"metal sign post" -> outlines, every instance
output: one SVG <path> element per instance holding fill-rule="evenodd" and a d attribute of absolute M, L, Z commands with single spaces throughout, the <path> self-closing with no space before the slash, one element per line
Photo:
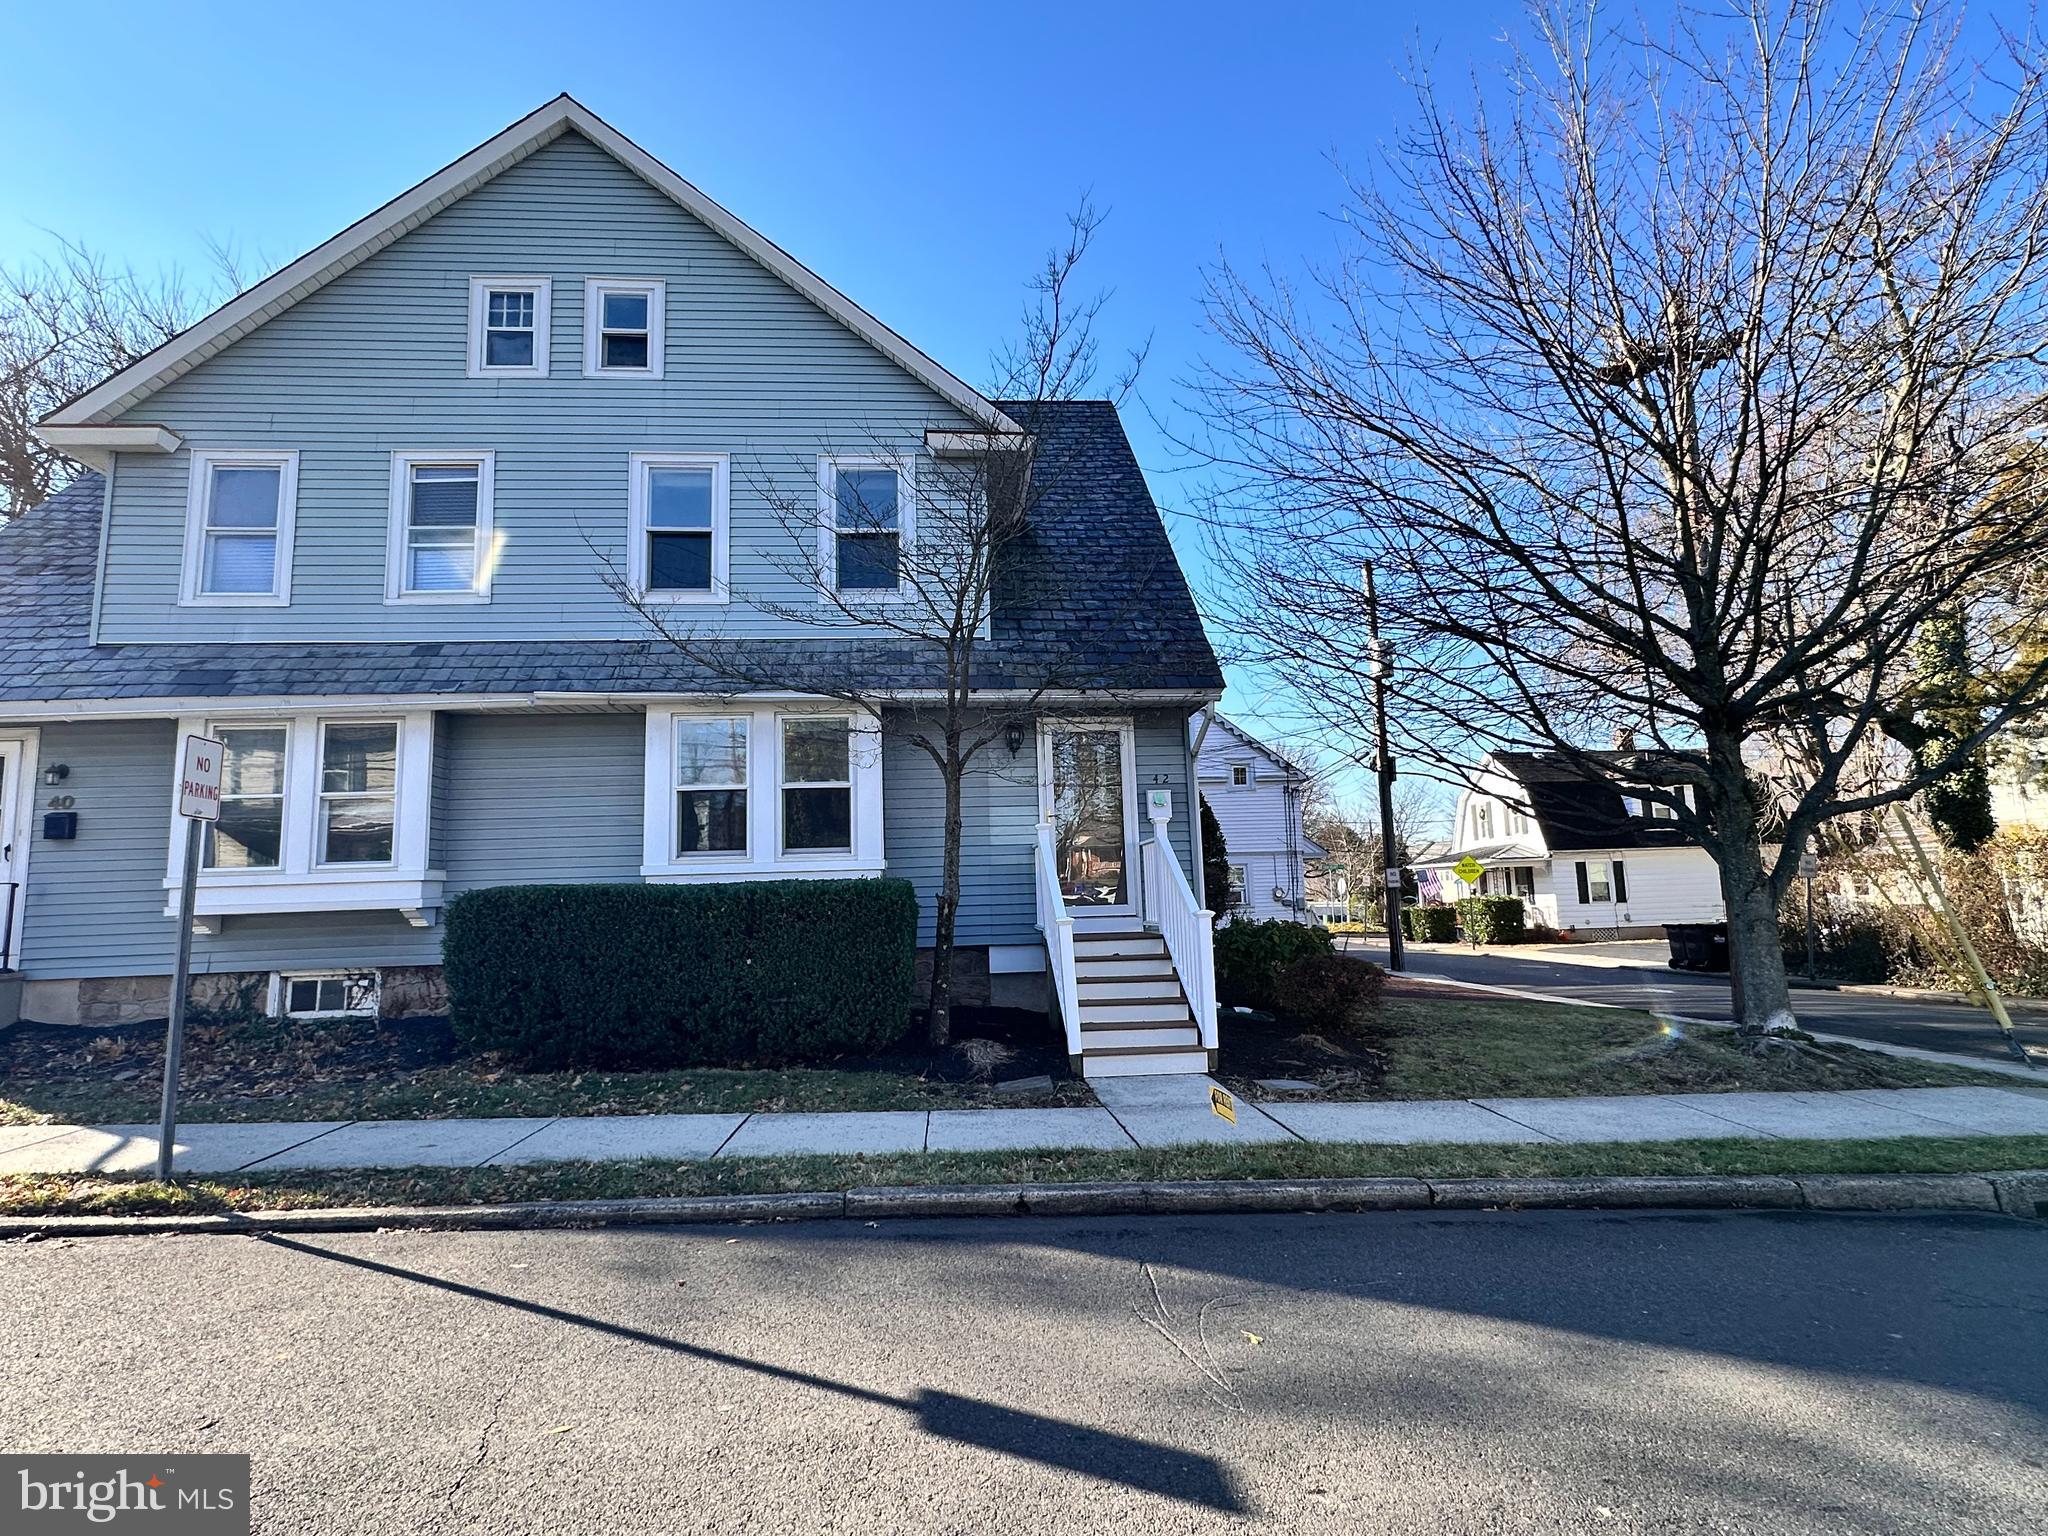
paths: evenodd
<path fill-rule="evenodd" d="M 177 959 L 170 997 L 156 1172 L 160 1182 L 172 1177 L 178 1091 L 187 995 L 190 979 L 193 923 L 204 823 L 218 820 L 224 744 L 209 738 L 187 735 L 181 747 L 178 812 L 185 824 L 185 844 L 178 921 Z"/>
<path fill-rule="evenodd" d="M 1382 640 L 1372 566 L 1368 561 L 1360 567 L 1368 630 L 1368 672 L 1372 682 L 1375 734 L 1374 772 L 1377 783 L 1385 890 L 1384 899 L 1388 949 L 1388 969 L 1396 973 L 1407 969 L 1401 924 L 1401 866 L 1394 818 L 1393 791 L 1396 769 L 1390 745 L 1387 712 L 1387 690 L 1392 651 Z"/>

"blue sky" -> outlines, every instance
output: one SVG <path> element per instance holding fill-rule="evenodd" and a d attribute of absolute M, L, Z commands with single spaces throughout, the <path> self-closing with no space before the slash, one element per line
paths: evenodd
<path fill-rule="evenodd" d="M 203 273 L 210 237 L 276 262 L 294 257 L 563 89 L 568 91 L 967 379 L 983 378 L 989 353 L 1014 327 L 1025 279 L 1084 192 L 1112 214 L 1092 258 L 1094 282 L 1116 291 L 1102 331 L 1106 346 L 1153 336 L 1152 353 L 1129 424 L 1162 505 L 1186 502 L 1187 471 L 1147 411 L 1171 425 L 1205 347 L 1198 306 L 1202 268 L 1220 255 L 1289 268 L 1329 252 L 1341 188 L 1330 157 L 1364 165 L 1396 130 L 1412 101 L 1400 75 L 1413 48 L 1432 54 L 1440 78 L 1497 71 L 1503 33 L 1523 24 L 1520 0 L 1439 0 L 1425 8 L 1377 4 L 1050 4 L 1029 8 L 926 4 L 707 6 L 697 4 L 237 6 L 56 6 L 0 0 L 10 84 L 0 99 L 0 141 L 29 151 L 0 158 L 0 262 L 36 254 L 58 233 L 146 269 L 174 263 Z M 1175 542 L 1200 583 L 1199 539 L 1181 522 Z M 1260 701 L 1240 682 L 1228 706 L 1255 718 Z"/>

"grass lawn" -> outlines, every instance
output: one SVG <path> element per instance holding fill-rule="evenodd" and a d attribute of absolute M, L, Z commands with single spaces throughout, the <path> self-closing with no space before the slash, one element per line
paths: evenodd
<path fill-rule="evenodd" d="M 1708 1174 L 1948 1173 L 2048 1167 L 2048 1136 L 1806 1142 L 1731 1140 L 1572 1146 L 1284 1144 L 1092 1152 L 997 1152 L 555 1164 L 474 1170 L 400 1169 L 196 1177 L 165 1186 L 144 1176 L 0 1175 L 0 1215 L 177 1214 L 369 1205 L 438 1206 L 505 1202 L 828 1191 L 859 1187 L 1151 1180 L 1402 1176 L 1432 1178 Z"/>
<path fill-rule="evenodd" d="M 899 1051 L 890 1056 L 807 1067 L 619 1072 L 525 1072 L 498 1060 L 461 1053 L 442 1020 L 386 1025 L 346 1020 L 206 1024 L 188 1031 L 179 1114 L 187 1122 L 840 1110 L 910 1110 L 991 1105 L 1035 1106 L 1094 1103 L 1085 1085 L 1067 1075 L 1063 1043 L 1051 1038 L 1043 1050 L 992 1041 L 998 1059 L 979 1070 L 967 1051 Z M 99 1034 L 30 1027 L 0 1032 L 0 1124 L 150 1122 L 157 1118 L 162 1069 L 162 1028 L 138 1026 Z M 1043 1072 L 1055 1076 L 1049 1091 L 997 1095 L 992 1080 Z"/>
<path fill-rule="evenodd" d="M 1726 1031 L 1667 1027 L 1648 1013 L 1453 994 L 1390 979 L 1378 1036 L 1322 1036 L 1279 1021 L 1228 1016 L 1222 1021 L 1220 1075 L 1233 1090 L 1253 1099 L 1276 1097 L 1255 1085 L 1258 1078 L 1293 1078 L 1317 1083 L 1325 1100 L 1535 1097 L 1735 1091 L 1784 1091 L 1960 1085 L 2013 1085 L 2010 1078 L 1844 1046 L 1818 1045 L 1757 1058 L 1737 1048 Z"/>

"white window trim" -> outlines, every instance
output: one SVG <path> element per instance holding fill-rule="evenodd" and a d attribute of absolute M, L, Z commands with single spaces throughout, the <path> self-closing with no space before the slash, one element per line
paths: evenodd
<path fill-rule="evenodd" d="M 469 280 L 469 324 L 467 376 L 471 378 L 539 378 L 547 376 L 551 341 L 551 278 L 529 274 L 472 276 Z M 484 362 L 488 295 L 490 289 L 530 291 L 534 296 L 535 357 L 531 366 L 491 367 Z"/>
<path fill-rule="evenodd" d="M 880 454 L 820 456 L 818 463 L 819 519 L 818 552 L 821 603 L 850 606 L 904 603 L 915 594 L 902 578 L 908 557 L 915 546 L 917 518 L 915 460 L 908 456 Z M 842 469 L 883 468 L 896 470 L 899 480 L 898 503 L 899 581 L 895 590 L 840 592 L 837 586 L 837 474 Z"/>
<path fill-rule="evenodd" d="M 1245 762 L 1233 762 L 1228 765 L 1228 786 L 1233 789 L 1252 788 L 1253 776 L 1251 765 Z M 1243 774 L 1242 780 L 1238 777 Z"/>
<path fill-rule="evenodd" d="M 583 376 L 592 379 L 660 379 L 664 377 L 665 351 L 665 280 L 652 278 L 588 277 L 584 286 Z M 606 368 L 601 365 L 602 299 L 606 293 L 645 294 L 648 300 L 648 332 L 649 362 L 647 368 Z"/>
<path fill-rule="evenodd" d="M 478 604 L 490 602 L 498 545 L 495 527 L 495 450 L 402 450 L 392 453 L 390 480 L 385 604 L 394 605 Z M 411 469 L 418 465 L 464 465 L 475 464 L 478 472 L 475 585 L 467 591 L 412 591 L 405 588 L 409 527 L 408 518 Z"/>
<path fill-rule="evenodd" d="M 185 606 L 277 607 L 289 605 L 299 460 L 298 450 L 195 450 L 191 455 L 184 555 L 180 603 Z M 259 467 L 280 469 L 279 498 L 272 590 L 268 593 L 214 594 L 203 592 L 206 523 L 212 472 L 217 467 Z"/>
<path fill-rule="evenodd" d="M 850 711 L 825 711 L 785 713 L 777 715 L 774 746 L 777 778 L 776 832 L 779 857 L 787 861 L 805 863 L 848 858 L 859 845 L 859 808 L 855 781 L 858 771 L 857 760 L 861 745 Z M 784 791 L 790 788 L 831 788 L 844 787 L 848 790 L 850 814 L 849 846 L 835 849 L 789 849 L 786 845 L 786 821 L 783 804 Z M 785 736 L 789 724 L 806 719 L 830 719 L 846 721 L 849 733 L 849 777 L 844 781 L 791 781 L 786 779 Z"/>
<path fill-rule="evenodd" d="M 669 776 L 667 856 L 671 865 L 696 869 L 715 864 L 749 860 L 756 845 L 754 769 L 757 724 L 751 711 L 671 715 L 667 730 L 671 754 Z M 745 722 L 745 760 L 738 782 L 684 785 L 676 781 L 673 751 L 677 726 L 682 718 L 725 723 L 736 721 Z M 680 794 L 695 791 L 714 793 L 738 792 L 745 796 L 746 815 L 743 830 L 743 847 L 738 850 L 710 850 L 690 854 L 681 851 L 676 816 Z"/>
<path fill-rule="evenodd" d="M 395 909 L 422 927 L 441 904 L 445 874 L 427 867 L 433 780 L 434 727 L 432 711 L 345 710 L 226 713 L 180 717 L 176 740 L 187 734 L 207 735 L 220 728 L 285 728 L 287 733 L 281 858 L 275 869 L 200 870 L 195 910 L 200 916 Z M 399 724 L 394 858 L 389 864 L 319 864 L 320 739 L 325 725 L 394 721 Z M 184 825 L 176 810 L 176 754 L 166 770 L 169 831 L 164 888 L 168 894 L 165 915 L 175 917 L 182 876 Z"/>
<path fill-rule="evenodd" d="M 326 1019 L 349 1018 L 374 1018 L 378 1017 L 382 977 L 374 967 L 352 969 L 306 969 L 272 972 L 267 986 L 266 1015 L 271 1018 Z M 366 1012 L 339 1011 L 331 1012 L 317 1011 L 293 1014 L 287 1011 L 290 984 L 299 981 L 345 980 L 364 975 L 372 977 L 371 1008 Z"/>
<path fill-rule="evenodd" d="M 730 456 L 722 453 L 643 452 L 630 454 L 628 580 L 631 592 L 651 604 L 724 604 L 730 602 Z M 651 471 L 665 468 L 710 469 L 713 475 L 712 518 L 712 586 L 708 592 L 649 589 L 650 564 L 648 556 Z"/>
<path fill-rule="evenodd" d="M 885 865 L 882 756 L 879 723 L 872 714 L 833 701 L 812 706 L 708 700 L 703 702 L 650 707 L 646 716 L 642 878 L 657 883 L 771 878 L 868 876 L 881 874 Z M 748 847 L 747 854 L 676 856 L 674 749 L 675 720 L 690 717 L 749 718 Z M 852 717 L 853 830 L 851 850 L 783 854 L 780 833 L 782 795 L 781 720 L 816 715 Z"/>
<path fill-rule="evenodd" d="M 404 801 L 408 787 L 403 748 L 405 733 L 404 721 L 394 716 L 373 717 L 317 720 L 315 747 L 311 765 L 314 812 L 312 829 L 313 867 L 317 872 L 342 871 L 383 871 L 398 867 L 398 808 Z M 394 729 L 394 782 L 390 797 L 394 808 L 393 858 L 379 861 L 330 861 L 323 856 L 325 809 L 331 794 L 324 789 L 326 735 L 334 725 L 391 725 Z M 367 793 L 360 795 L 338 795 L 331 798 L 385 798 Z M 288 781 L 286 803 L 289 809 L 290 798 Z"/>

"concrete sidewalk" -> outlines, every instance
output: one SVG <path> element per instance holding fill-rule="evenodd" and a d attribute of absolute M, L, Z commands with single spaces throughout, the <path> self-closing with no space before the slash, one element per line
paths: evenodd
<path fill-rule="evenodd" d="M 1104 1107 L 857 1113 L 789 1113 L 193 1124 L 179 1127 L 175 1166 L 181 1174 L 410 1167 L 474 1168 L 552 1162 L 864 1153 L 1162 1148 L 1202 1143 L 1488 1143 L 1571 1144 L 1735 1138 L 1798 1139 L 2048 1134 L 2048 1094 L 1984 1087 L 1606 1097 L 1355 1102 L 1238 1102 L 1235 1126 L 1211 1113 L 1207 1076 L 1107 1078 L 1093 1083 Z M 154 1125 L 0 1127 L 0 1173 L 130 1173 L 155 1166 Z"/>

